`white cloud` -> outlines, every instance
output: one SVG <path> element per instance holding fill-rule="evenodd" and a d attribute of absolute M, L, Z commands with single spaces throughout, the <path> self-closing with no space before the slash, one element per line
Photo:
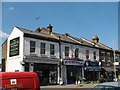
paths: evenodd
<path fill-rule="evenodd" d="M 0 38 L 6 38 L 10 35 L 1 31 L 0 32 Z"/>
<path fill-rule="evenodd" d="M 9 7 L 10 10 L 13 10 L 15 8 L 13 7 Z"/>

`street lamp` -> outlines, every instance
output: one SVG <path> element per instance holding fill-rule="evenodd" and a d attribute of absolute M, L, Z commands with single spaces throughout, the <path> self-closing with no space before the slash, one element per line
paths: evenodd
<path fill-rule="evenodd" d="M 114 39 L 113 41 L 113 45 L 114 57 L 114 69 L 115 81 L 116 83 L 116 70 L 115 59 L 115 52 L 114 43 Z"/>

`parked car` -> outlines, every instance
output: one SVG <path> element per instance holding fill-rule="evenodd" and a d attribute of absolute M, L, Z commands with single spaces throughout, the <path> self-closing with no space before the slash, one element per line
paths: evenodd
<path fill-rule="evenodd" d="M 102 83 L 98 85 L 91 89 L 92 90 L 120 90 L 120 82 L 108 82 L 106 83 Z"/>
<path fill-rule="evenodd" d="M 1 89 L 0 90 L 40 90 L 40 86 L 37 74 L 33 72 L 1 72 L 0 75 L 0 87 Z"/>

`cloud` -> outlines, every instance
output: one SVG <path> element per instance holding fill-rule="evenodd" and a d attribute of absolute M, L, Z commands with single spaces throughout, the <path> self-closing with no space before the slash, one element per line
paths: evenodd
<path fill-rule="evenodd" d="M 0 32 L 0 38 L 6 38 L 10 35 L 1 31 Z"/>
<path fill-rule="evenodd" d="M 14 7 L 9 7 L 10 10 L 14 10 Z"/>

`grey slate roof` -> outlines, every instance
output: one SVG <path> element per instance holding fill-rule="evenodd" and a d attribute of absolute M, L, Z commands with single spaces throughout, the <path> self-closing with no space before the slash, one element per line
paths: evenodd
<path fill-rule="evenodd" d="M 72 39 L 68 36 L 65 34 L 60 34 L 52 32 L 55 36 L 60 37 L 60 40 L 63 41 L 71 43 L 79 44 L 80 45 L 84 45 L 92 47 L 96 47 L 93 45 L 93 42 L 89 40 L 88 41 L 92 42 L 90 43 L 86 41 L 88 39 L 85 40 L 73 37 L 76 38 L 74 39 Z M 41 37 L 45 37 L 54 39 L 59 40 L 59 39 L 55 37 L 50 34 L 39 33 L 39 32 L 34 31 L 22 28 L 18 27 L 15 28 L 17 28 L 22 31 L 22 32 L 27 34 L 36 35 Z M 108 50 L 112 50 L 112 48 L 108 47 L 107 46 L 100 43 L 96 44 L 98 45 L 98 48 L 107 49 Z M 77 39 L 78 40 L 74 40 L 76 39 Z M 45 28 L 44 27 L 44 29 L 45 29 Z M 83 43 L 80 43 L 81 42 Z"/>
<path fill-rule="evenodd" d="M 25 29 L 24 28 L 16 27 L 24 33 L 35 35 L 44 37 L 56 39 L 56 38 L 48 34 L 39 33 L 34 31 Z"/>

